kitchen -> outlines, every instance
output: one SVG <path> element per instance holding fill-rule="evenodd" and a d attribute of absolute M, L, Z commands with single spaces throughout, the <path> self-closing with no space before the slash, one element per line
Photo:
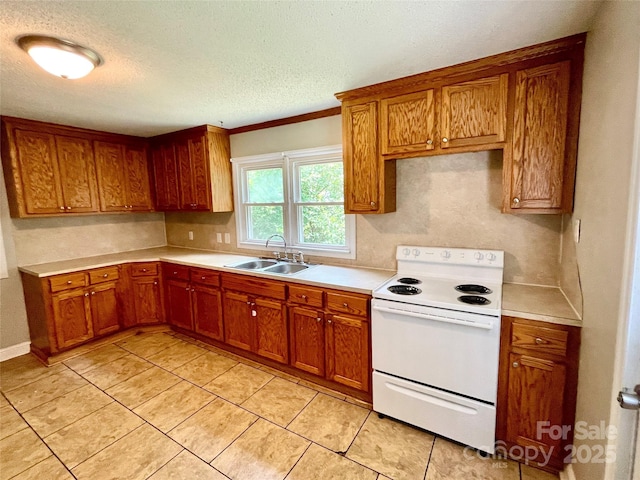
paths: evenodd
<path fill-rule="evenodd" d="M 500 213 L 500 203 L 502 158 L 496 151 L 400 160 L 397 164 L 397 209 L 394 214 L 357 216 L 357 266 L 395 269 L 395 245 L 466 246 L 473 238 L 473 247 L 498 249 L 506 251 L 504 279 L 508 282 L 547 285 L 562 285 L 576 308 L 580 310 L 579 291 L 576 287 L 576 264 L 579 264 L 585 306 L 592 305 L 591 312 L 584 310 L 581 369 L 590 373 L 581 376 L 577 417 L 594 421 L 608 417 L 609 394 L 599 390 L 598 403 L 588 399 L 598 378 L 609 378 L 613 369 L 612 341 L 616 326 L 602 310 L 617 311 L 616 296 L 596 293 L 594 285 L 608 267 L 599 266 L 597 252 L 620 245 L 624 223 L 601 211 L 592 195 L 616 205 L 625 204 L 627 191 L 619 186 L 629 181 L 630 157 L 622 152 L 614 158 L 623 163 L 616 170 L 608 167 L 607 174 L 579 167 L 587 162 L 596 170 L 604 160 L 596 155 L 602 124 L 589 116 L 590 108 L 604 109 L 603 93 L 591 94 L 589 88 L 606 88 L 608 75 L 589 63 L 590 50 L 587 46 L 582 127 L 580 138 L 575 217 L 583 219 L 581 254 L 572 250 L 571 218 L 552 215 L 505 215 Z M 91 217 L 11 220 L 2 216 L 9 266 L 38 264 L 62 259 L 165 245 L 235 251 L 235 222 L 233 214 L 207 214 L 152 213 L 127 216 Z M 332 116 L 307 122 L 231 135 L 231 152 L 233 157 L 340 143 L 342 138 L 340 116 Z M 592 55 L 605 55 L 610 46 L 605 39 L 607 31 L 628 25 L 610 5 L 603 6 L 602 25 L 594 23 L 594 43 L 605 51 L 591 50 Z M 24 318 L 24 305 L 10 300 L 23 298 L 15 278 L 2 281 L 2 318 Z M 2 348 L 28 341 L 26 323 L 8 326 L 2 320 Z M 615 291 L 620 278 L 621 258 L 619 266 L 605 285 Z M 215 243 L 217 233 L 230 233 L 230 244 Z M 600 478 L 598 474 L 584 471 L 577 478 Z M 637 78 L 625 70 L 621 76 L 632 84 Z M 188 231 L 194 231 L 194 240 L 189 240 Z M 601 155 L 611 162 L 614 155 Z M 603 142 L 601 149 L 614 147 Z M 592 358 L 585 352 L 599 352 Z M 603 222 L 599 228 L 595 229 L 594 222 Z M 574 465 L 575 471 L 586 466 Z"/>

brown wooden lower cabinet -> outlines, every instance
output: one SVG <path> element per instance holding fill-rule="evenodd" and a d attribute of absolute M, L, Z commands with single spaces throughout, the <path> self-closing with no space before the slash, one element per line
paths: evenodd
<path fill-rule="evenodd" d="M 501 353 L 498 398 L 497 438 L 499 447 L 504 449 L 509 456 L 519 461 L 550 470 L 563 470 L 565 458 L 570 458 L 575 416 L 580 329 L 576 327 L 553 324 L 506 316 L 502 318 Z M 565 436 L 557 433 L 566 432 Z"/>
<path fill-rule="evenodd" d="M 85 342 L 93 338 L 94 334 L 91 319 L 91 309 L 89 301 L 89 293 L 82 289 L 78 289 L 55 294 L 52 299 L 53 309 L 53 322 L 55 330 L 55 337 L 57 342 L 54 348 L 57 350 L 63 350 Z"/>
<path fill-rule="evenodd" d="M 251 352 L 279 363 L 286 364 L 289 358 L 287 317 L 285 305 L 283 301 L 285 297 L 285 284 L 281 282 L 259 279 L 240 275 L 222 274 L 225 337 L 225 342 L 240 349 Z"/>
<path fill-rule="evenodd" d="M 368 392 L 370 388 L 371 365 L 370 344 L 370 331 L 368 319 L 369 296 L 332 291 L 320 291 L 320 298 L 313 289 L 301 289 L 291 286 L 289 290 L 289 301 L 316 305 L 325 308 L 315 309 L 291 303 L 289 308 L 291 347 L 291 365 L 299 369 L 360 391 Z M 318 305 L 316 298 L 322 299 Z"/>

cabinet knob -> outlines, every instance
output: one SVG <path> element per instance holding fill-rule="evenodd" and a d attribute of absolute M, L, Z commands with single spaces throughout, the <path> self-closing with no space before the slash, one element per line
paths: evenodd
<path fill-rule="evenodd" d="M 70 280 L 69 279 L 66 283 L 67 285 L 71 285 L 73 282 Z"/>
<path fill-rule="evenodd" d="M 348 308 L 348 303 L 344 302 L 343 305 L 343 307 Z"/>
<path fill-rule="evenodd" d="M 301 298 L 306 301 L 308 297 L 306 297 L 308 296 L 304 294 L 300 296 L 302 297 Z"/>
<path fill-rule="evenodd" d="M 519 367 L 519 363 L 517 362 L 513 362 L 512 366 L 515 368 Z"/>
<path fill-rule="evenodd" d="M 431 139 L 427 139 L 426 143 L 427 145 L 431 145 L 433 144 L 433 140 Z"/>
<path fill-rule="evenodd" d="M 447 143 L 449 141 L 447 137 L 443 137 L 442 140 L 443 143 Z"/>
<path fill-rule="evenodd" d="M 73 207 L 67 206 L 66 205 L 65 210 L 70 211 L 72 208 Z"/>
<path fill-rule="evenodd" d="M 376 207 L 376 202 L 372 201 L 373 202 L 370 202 L 371 207 Z"/>
<path fill-rule="evenodd" d="M 191 292 L 195 292 L 195 289 L 191 288 Z"/>
<path fill-rule="evenodd" d="M 95 293 L 97 292 L 93 291 L 91 293 L 92 296 L 96 294 Z"/>
<path fill-rule="evenodd" d="M 154 285 L 158 285 L 158 282 L 156 281 L 154 281 Z"/>
<path fill-rule="evenodd" d="M 322 318 L 321 317 L 317 317 L 316 320 L 318 323 L 322 321 Z"/>
<path fill-rule="evenodd" d="M 147 270 L 148 269 L 144 268 L 143 267 L 142 272 L 147 272 Z"/>
<path fill-rule="evenodd" d="M 206 276 L 202 276 L 201 279 L 204 280 L 206 279 Z"/>
<path fill-rule="evenodd" d="M 546 343 L 546 341 L 541 338 L 537 337 L 535 340 L 535 343 L 539 345 Z"/>
<path fill-rule="evenodd" d="M 332 322 L 332 320 L 330 319 L 326 321 L 328 322 L 326 323 L 331 324 Z"/>
<path fill-rule="evenodd" d="M 252 302 L 248 301 L 246 303 L 247 305 L 251 305 Z"/>
<path fill-rule="evenodd" d="M 102 275 L 103 278 L 107 278 L 108 277 L 108 273 L 106 273 Z"/>
<path fill-rule="evenodd" d="M 84 294 L 85 297 L 88 297 L 89 295 L 88 291 L 87 293 L 86 291 Z"/>
<path fill-rule="evenodd" d="M 177 275 L 178 273 L 179 272 L 175 271 L 174 270 L 173 275 Z"/>
<path fill-rule="evenodd" d="M 520 203 L 520 199 L 518 197 L 514 197 L 512 201 L 514 204 L 518 204 Z"/>
<path fill-rule="evenodd" d="M 63 211 L 65 210 L 65 207 L 64 206 L 60 206 L 59 209 Z"/>
<path fill-rule="evenodd" d="M 186 287 L 185 290 L 188 291 L 191 289 L 188 287 Z"/>

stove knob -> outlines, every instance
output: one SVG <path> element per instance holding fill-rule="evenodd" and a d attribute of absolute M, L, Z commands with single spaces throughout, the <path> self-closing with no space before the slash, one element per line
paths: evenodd
<path fill-rule="evenodd" d="M 412 254 L 413 252 L 414 257 L 416 257 L 420 256 L 420 250 L 418 249 L 413 249 L 413 250 Z"/>
<path fill-rule="evenodd" d="M 406 257 L 410 255 L 410 250 L 409 248 L 405 248 L 402 250 L 402 254 Z"/>
<path fill-rule="evenodd" d="M 496 260 L 497 256 L 494 253 L 490 252 L 491 253 L 488 253 L 486 257 L 488 261 L 492 262 Z"/>
<path fill-rule="evenodd" d="M 478 251 L 474 254 L 474 258 L 479 262 L 484 258 L 484 254 Z"/>
<path fill-rule="evenodd" d="M 445 250 L 441 252 L 441 256 L 444 260 L 448 260 L 451 256 L 451 252 L 447 250 Z"/>

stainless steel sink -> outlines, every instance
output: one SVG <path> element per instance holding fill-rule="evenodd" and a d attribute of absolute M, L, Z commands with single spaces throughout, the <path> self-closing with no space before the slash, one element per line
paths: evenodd
<path fill-rule="evenodd" d="M 228 265 L 229 267 L 250 270 L 257 270 L 262 269 L 276 265 L 278 262 L 274 260 L 260 259 L 256 259 L 258 260 L 253 260 L 244 262 L 237 264 Z"/>
<path fill-rule="evenodd" d="M 242 262 L 226 265 L 228 267 L 244 270 L 248 270 L 273 274 L 289 275 L 293 275 L 316 265 L 297 263 L 292 263 L 268 259 L 261 259 L 257 258 L 253 260 L 246 260 Z"/>
<path fill-rule="evenodd" d="M 309 265 L 307 265 L 296 263 L 279 263 L 279 264 L 264 269 L 263 271 L 266 273 L 290 274 L 294 274 L 309 268 Z"/>

